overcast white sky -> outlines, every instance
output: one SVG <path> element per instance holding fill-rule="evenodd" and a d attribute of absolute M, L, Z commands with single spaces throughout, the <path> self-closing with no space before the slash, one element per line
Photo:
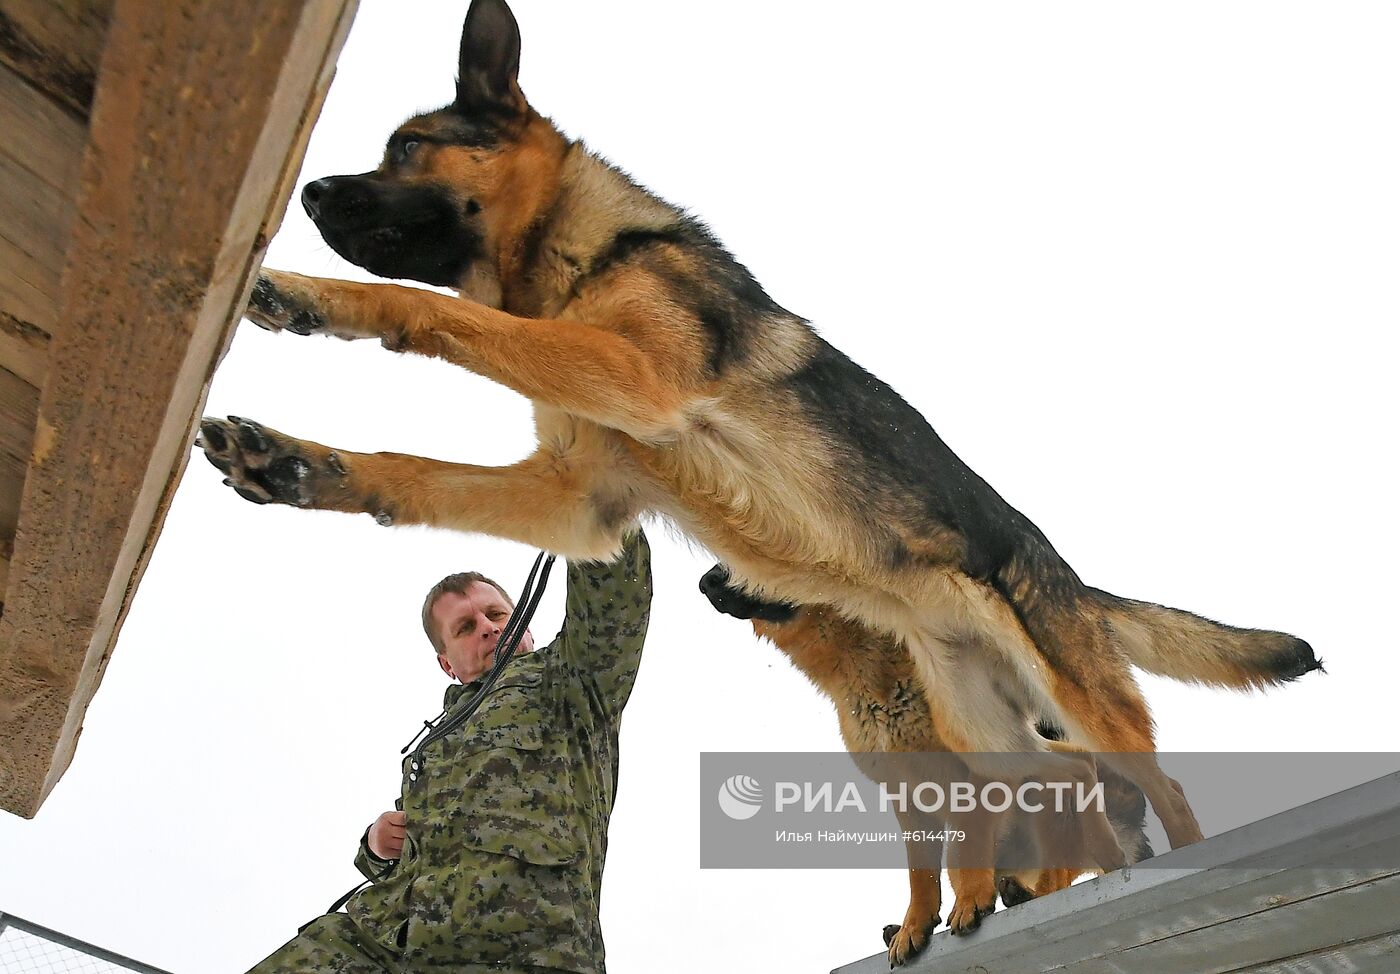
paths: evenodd
<path fill-rule="evenodd" d="M 1089 583 L 1244 625 L 1286 629 L 1310 639 L 1332 672 L 1267 696 L 1220 693 L 1145 680 L 1164 750 L 1393 750 L 1400 654 L 1394 627 L 1396 327 L 1400 317 L 1400 129 L 1396 126 L 1400 8 L 1384 2 L 970 3 L 518 2 L 524 90 L 538 108 L 663 195 L 703 215 L 775 298 L 910 398 L 958 453 L 1040 526 Z M 245 971 L 357 880 L 350 861 L 362 830 L 398 794 L 398 749 L 439 706 L 443 681 L 416 621 L 422 592 L 445 573 L 475 566 L 517 587 L 533 552 L 488 540 L 240 502 L 199 457 L 191 463 L 68 772 L 34 822 L 0 815 L 0 908 L 182 974 Z M 711 560 L 657 528 L 652 635 L 623 731 L 621 787 L 611 833 L 603 917 L 611 971 L 823 970 L 880 950 L 879 929 L 903 916 L 903 873 L 698 870 L 699 751 L 840 749 L 831 708 L 743 624 L 714 616 L 694 585 Z M 528 405 L 513 393 L 445 365 L 389 355 L 377 346 L 269 335 L 244 324 L 214 383 L 208 411 L 246 416 L 350 450 L 390 449 L 482 463 L 511 463 L 532 446 Z M 464 3 L 364 1 L 306 160 L 303 179 L 372 168 L 389 129 L 411 113 L 449 100 Z M 294 204 L 266 262 L 306 273 L 353 277 Z M 563 585 L 555 582 L 534 628 L 546 641 L 557 628 Z"/>

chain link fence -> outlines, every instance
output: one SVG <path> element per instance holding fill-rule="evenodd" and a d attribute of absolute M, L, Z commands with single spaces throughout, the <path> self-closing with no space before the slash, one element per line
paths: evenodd
<path fill-rule="evenodd" d="M 168 974 L 163 971 L 83 942 L 9 914 L 0 913 L 0 974 Z"/>

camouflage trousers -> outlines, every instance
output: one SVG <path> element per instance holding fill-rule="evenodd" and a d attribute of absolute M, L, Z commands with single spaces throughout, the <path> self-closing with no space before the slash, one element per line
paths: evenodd
<path fill-rule="evenodd" d="M 361 931 L 347 914 L 331 913 L 315 919 L 289 941 L 253 968 L 248 974 L 383 974 L 396 974 L 404 969 L 401 958 Z"/>
<path fill-rule="evenodd" d="M 250 970 L 247 974 L 410 974 L 444 972 L 455 974 L 564 974 L 555 970 L 530 966 L 507 968 L 496 965 L 479 965 L 467 963 L 447 965 L 436 964 L 416 966 L 363 933 L 346 913 L 331 913 L 313 920 L 288 942 Z"/>

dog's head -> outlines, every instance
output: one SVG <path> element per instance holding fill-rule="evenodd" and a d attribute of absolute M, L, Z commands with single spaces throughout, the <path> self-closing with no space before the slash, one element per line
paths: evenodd
<path fill-rule="evenodd" d="M 456 97 L 447 107 L 409 119 L 390 136 L 381 164 L 372 172 L 319 178 L 302 188 L 301 202 L 329 245 L 341 256 L 377 275 L 468 289 L 490 304 L 493 283 L 499 300 L 499 254 L 514 249 L 552 191 L 565 142 L 550 123 L 531 110 L 517 82 L 520 50 L 519 27 L 504 0 L 472 0 L 463 29 Z"/>

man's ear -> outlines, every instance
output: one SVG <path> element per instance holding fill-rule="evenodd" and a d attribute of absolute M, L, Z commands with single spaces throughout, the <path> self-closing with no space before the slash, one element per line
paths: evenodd
<path fill-rule="evenodd" d="M 467 14 L 461 40 L 455 109 L 469 115 L 482 113 L 516 115 L 524 115 L 527 105 L 517 81 L 520 52 L 520 34 L 515 18 L 504 0 L 473 0 Z"/>
<path fill-rule="evenodd" d="M 444 655 L 439 654 L 437 658 L 440 666 L 444 673 L 453 679 L 457 678 L 451 667 L 451 665 Z"/>

